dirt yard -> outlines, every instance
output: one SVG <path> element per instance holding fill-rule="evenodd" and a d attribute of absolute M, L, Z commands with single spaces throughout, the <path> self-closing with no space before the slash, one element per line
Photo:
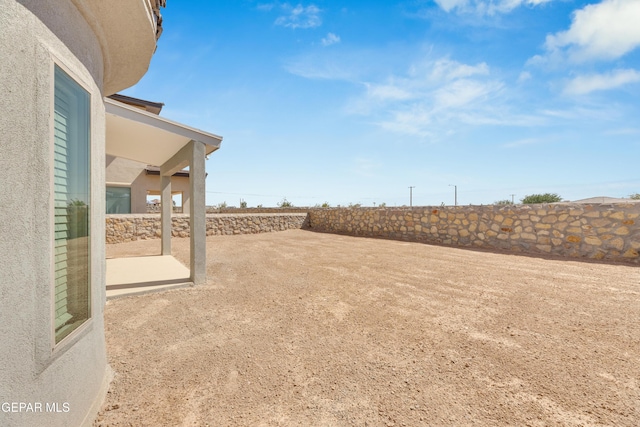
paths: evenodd
<path fill-rule="evenodd" d="M 333 235 L 297 230 L 277 233 L 207 238 L 209 285 L 108 301 L 105 316 L 109 362 L 116 375 L 95 426 L 515 426 L 640 426 L 640 267 L 544 259 L 408 243 Z M 159 253 L 159 240 L 107 245 L 108 256 Z M 188 239 L 174 239 L 174 255 L 188 266 Z"/>

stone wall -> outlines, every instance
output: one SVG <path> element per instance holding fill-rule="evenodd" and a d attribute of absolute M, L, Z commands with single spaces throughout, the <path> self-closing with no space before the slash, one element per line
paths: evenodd
<path fill-rule="evenodd" d="M 560 203 L 536 205 L 388 208 L 309 208 L 308 213 L 265 213 L 207 214 L 207 235 L 250 234 L 306 228 L 322 232 L 384 238 L 437 244 L 506 250 L 516 252 L 625 262 L 640 265 L 640 203 L 608 204 L 580 204 Z M 160 214 L 132 214 L 128 215 L 106 215 L 106 242 L 113 243 L 160 237 Z M 172 236 L 189 237 L 189 215 L 173 215 Z"/>
<path fill-rule="evenodd" d="M 246 208 L 230 207 L 221 208 L 212 206 L 207 206 L 206 211 L 208 214 L 212 213 L 231 214 L 246 214 L 275 213 L 302 213 L 307 214 L 311 208 L 307 207 L 248 207 Z"/>
<path fill-rule="evenodd" d="M 206 219 L 207 235 L 221 235 L 250 234 L 306 228 L 308 213 L 294 213 L 288 214 L 278 213 L 276 214 L 207 214 Z M 160 225 L 160 214 L 129 214 L 125 215 L 106 215 L 106 243 L 117 243 L 145 239 L 161 238 Z M 189 237 L 189 214 L 172 215 L 172 236 L 179 237 Z"/>
<path fill-rule="evenodd" d="M 310 209 L 309 228 L 315 231 L 450 245 L 495 249 L 534 254 L 546 254 L 580 258 L 601 259 L 640 264 L 640 203 L 610 204 L 597 204 L 587 205 L 563 203 L 534 205 L 387 208 L 344 208 Z"/>

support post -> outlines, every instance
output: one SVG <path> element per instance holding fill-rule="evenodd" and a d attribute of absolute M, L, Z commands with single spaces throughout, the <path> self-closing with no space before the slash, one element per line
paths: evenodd
<path fill-rule="evenodd" d="M 202 142 L 196 141 L 191 141 L 190 166 L 190 172 L 189 176 L 190 186 L 189 208 L 190 222 L 190 267 L 191 281 L 196 285 L 206 284 L 206 238 L 205 173 L 205 146 Z"/>
<path fill-rule="evenodd" d="M 170 237 L 171 233 L 171 188 L 170 179 L 173 174 L 189 164 L 189 179 L 190 193 L 188 205 L 189 209 L 190 243 L 190 279 L 195 285 L 206 284 L 206 217 L 205 194 L 205 144 L 198 141 L 192 140 L 160 167 L 160 173 L 162 177 L 162 196 L 163 200 L 162 212 L 163 255 L 171 255 Z M 166 234 L 168 238 L 164 239 Z"/>
<path fill-rule="evenodd" d="M 172 223 L 172 207 L 171 184 L 171 175 L 166 176 L 161 174 L 161 241 L 162 249 L 161 251 L 162 255 L 171 255 L 171 245 Z"/>
<path fill-rule="evenodd" d="M 453 186 L 454 188 L 454 206 L 457 206 L 457 185 L 453 185 L 451 184 L 448 186 Z"/>
<path fill-rule="evenodd" d="M 185 214 L 189 214 L 190 212 L 190 196 L 189 192 L 183 191 L 182 194 L 182 205 L 183 209 L 182 213 Z"/>

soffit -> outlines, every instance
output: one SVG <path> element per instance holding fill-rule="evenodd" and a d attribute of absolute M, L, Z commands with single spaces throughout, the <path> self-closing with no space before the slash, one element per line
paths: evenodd
<path fill-rule="evenodd" d="M 222 137 L 187 126 L 107 98 L 104 99 L 106 114 L 106 154 L 146 163 L 150 165 L 161 166 L 192 140 L 199 141 L 205 144 L 205 151 L 207 155 L 220 148 Z"/>

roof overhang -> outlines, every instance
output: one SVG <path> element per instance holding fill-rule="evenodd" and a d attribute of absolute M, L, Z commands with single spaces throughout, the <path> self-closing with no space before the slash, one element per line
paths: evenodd
<path fill-rule="evenodd" d="M 106 154 L 141 162 L 151 165 L 160 166 L 170 159 L 192 140 L 199 141 L 205 145 L 205 151 L 207 155 L 220 148 L 222 137 L 196 129 L 187 126 L 107 98 L 104 101 L 106 113 Z"/>
<path fill-rule="evenodd" d="M 156 50 L 157 38 L 162 30 L 162 21 L 159 9 L 165 5 L 165 0 L 71 0 L 83 16 L 97 38 L 102 51 L 104 72 L 103 79 L 103 94 L 109 95 L 135 85 L 147 71 L 152 56 Z"/>
<path fill-rule="evenodd" d="M 120 94 L 114 94 L 107 97 L 114 100 L 143 110 L 156 115 L 159 115 L 165 103 L 154 102 L 140 99 Z"/>

